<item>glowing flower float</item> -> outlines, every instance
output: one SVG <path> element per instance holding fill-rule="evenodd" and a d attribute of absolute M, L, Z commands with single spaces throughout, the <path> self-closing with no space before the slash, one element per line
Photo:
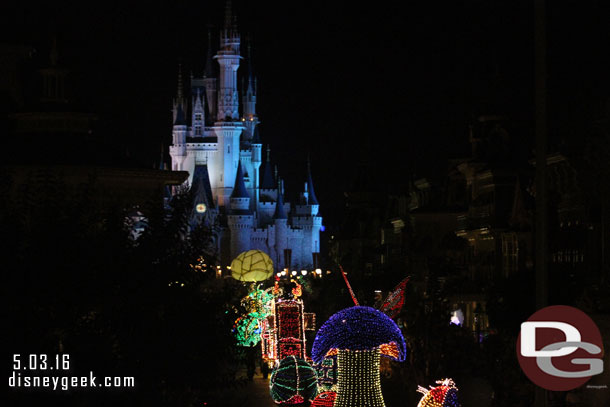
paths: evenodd
<path fill-rule="evenodd" d="M 417 407 L 460 407 L 458 400 L 458 394 L 457 396 L 458 389 L 452 379 L 448 378 L 446 379 L 437 381 L 435 382 L 439 385 L 435 387 L 430 386 L 430 389 L 419 386 L 417 391 L 424 394 Z"/>
<path fill-rule="evenodd" d="M 267 280 L 273 273 L 273 262 L 267 254 L 259 250 L 249 250 L 238 255 L 231 263 L 231 274 L 234 279 L 241 281 L 253 282 Z"/>
<path fill-rule="evenodd" d="M 275 403 L 280 404 L 300 404 L 314 399 L 318 393 L 317 378 L 314 370 L 308 362 L 300 358 L 293 356 L 288 356 L 280 361 L 278 365 L 273 371 L 270 380 L 270 394 Z"/>
<path fill-rule="evenodd" d="M 319 330 L 314 341 L 312 352 L 312 359 L 317 363 L 321 363 L 326 356 L 337 355 L 338 380 L 335 407 L 362 406 L 385 407 L 380 384 L 380 357 L 384 356 L 397 361 L 404 361 L 406 354 L 406 346 L 403 335 L 394 321 L 385 314 L 373 308 L 364 306 L 354 306 L 335 313 Z"/>

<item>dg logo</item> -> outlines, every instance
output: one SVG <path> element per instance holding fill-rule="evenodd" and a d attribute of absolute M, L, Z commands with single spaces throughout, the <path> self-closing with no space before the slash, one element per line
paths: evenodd
<path fill-rule="evenodd" d="M 528 378 L 537 385 L 548 390 L 557 391 L 568 391 L 583 385 L 593 376 L 603 372 L 603 343 L 599 329 L 590 317 L 583 312 L 575 308 L 567 306 L 549 306 L 536 312 L 525 322 L 521 324 L 521 329 L 517 343 L 517 355 L 520 366 Z"/>

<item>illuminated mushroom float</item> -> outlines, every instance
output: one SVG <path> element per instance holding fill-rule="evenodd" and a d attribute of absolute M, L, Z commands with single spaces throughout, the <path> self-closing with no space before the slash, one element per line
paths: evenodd
<path fill-rule="evenodd" d="M 380 357 L 384 356 L 397 361 L 404 361 L 406 354 L 406 345 L 402 334 L 399 328 L 393 320 L 383 313 L 373 308 L 364 306 L 354 306 L 335 313 L 318 331 L 312 349 L 312 359 L 319 364 L 325 357 L 337 355 L 338 378 L 336 399 L 333 407 L 351 407 L 360 406 L 385 407 L 380 384 Z"/>

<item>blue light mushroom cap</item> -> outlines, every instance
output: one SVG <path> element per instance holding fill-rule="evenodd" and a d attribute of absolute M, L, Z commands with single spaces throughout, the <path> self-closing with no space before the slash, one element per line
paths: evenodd
<path fill-rule="evenodd" d="M 354 351 L 370 350 L 379 347 L 382 355 L 397 361 L 404 361 L 406 356 L 406 346 L 403 335 L 395 322 L 385 314 L 373 308 L 364 306 L 354 306 L 340 311 L 331 316 L 318 331 L 312 347 L 312 359 L 319 364 L 329 353 L 333 355 L 333 351 L 348 349 Z"/>

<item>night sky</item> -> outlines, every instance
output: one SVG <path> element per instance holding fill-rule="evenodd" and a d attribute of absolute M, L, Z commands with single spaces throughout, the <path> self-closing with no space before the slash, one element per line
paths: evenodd
<path fill-rule="evenodd" d="M 534 102 L 534 34 L 533 1 L 472 1 L 420 2 L 402 1 L 368 2 L 232 1 L 243 40 L 248 32 L 253 40 L 253 59 L 259 86 L 258 106 L 263 142 L 272 144 L 272 156 L 287 181 L 288 193 L 300 191 L 307 152 L 311 154 L 315 182 L 323 213 L 338 208 L 358 162 L 367 161 L 372 175 L 382 185 L 400 185 L 411 175 L 443 174 L 447 167 L 446 158 L 468 155 L 467 130 L 470 119 L 484 113 L 506 114 L 523 129 L 518 136 L 526 143 L 532 138 Z M 200 77 L 205 59 L 207 26 L 223 24 L 224 0 L 206 1 L 94 2 L 82 1 L 26 2 L 3 6 L 4 43 L 35 46 L 40 58 L 47 56 L 52 36 L 57 36 L 61 65 L 71 68 L 80 99 L 87 108 L 100 116 L 98 134 L 137 165 L 150 166 L 158 159 L 160 146 L 171 142 L 171 98 L 175 94 L 177 63 Z M 607 1 L 552 2 L 548 9 L 550 125 L 551 137 L 575 137 L 584 125 L 601 116 L 604 104 L 610 97 L 610 11 Z"/>

